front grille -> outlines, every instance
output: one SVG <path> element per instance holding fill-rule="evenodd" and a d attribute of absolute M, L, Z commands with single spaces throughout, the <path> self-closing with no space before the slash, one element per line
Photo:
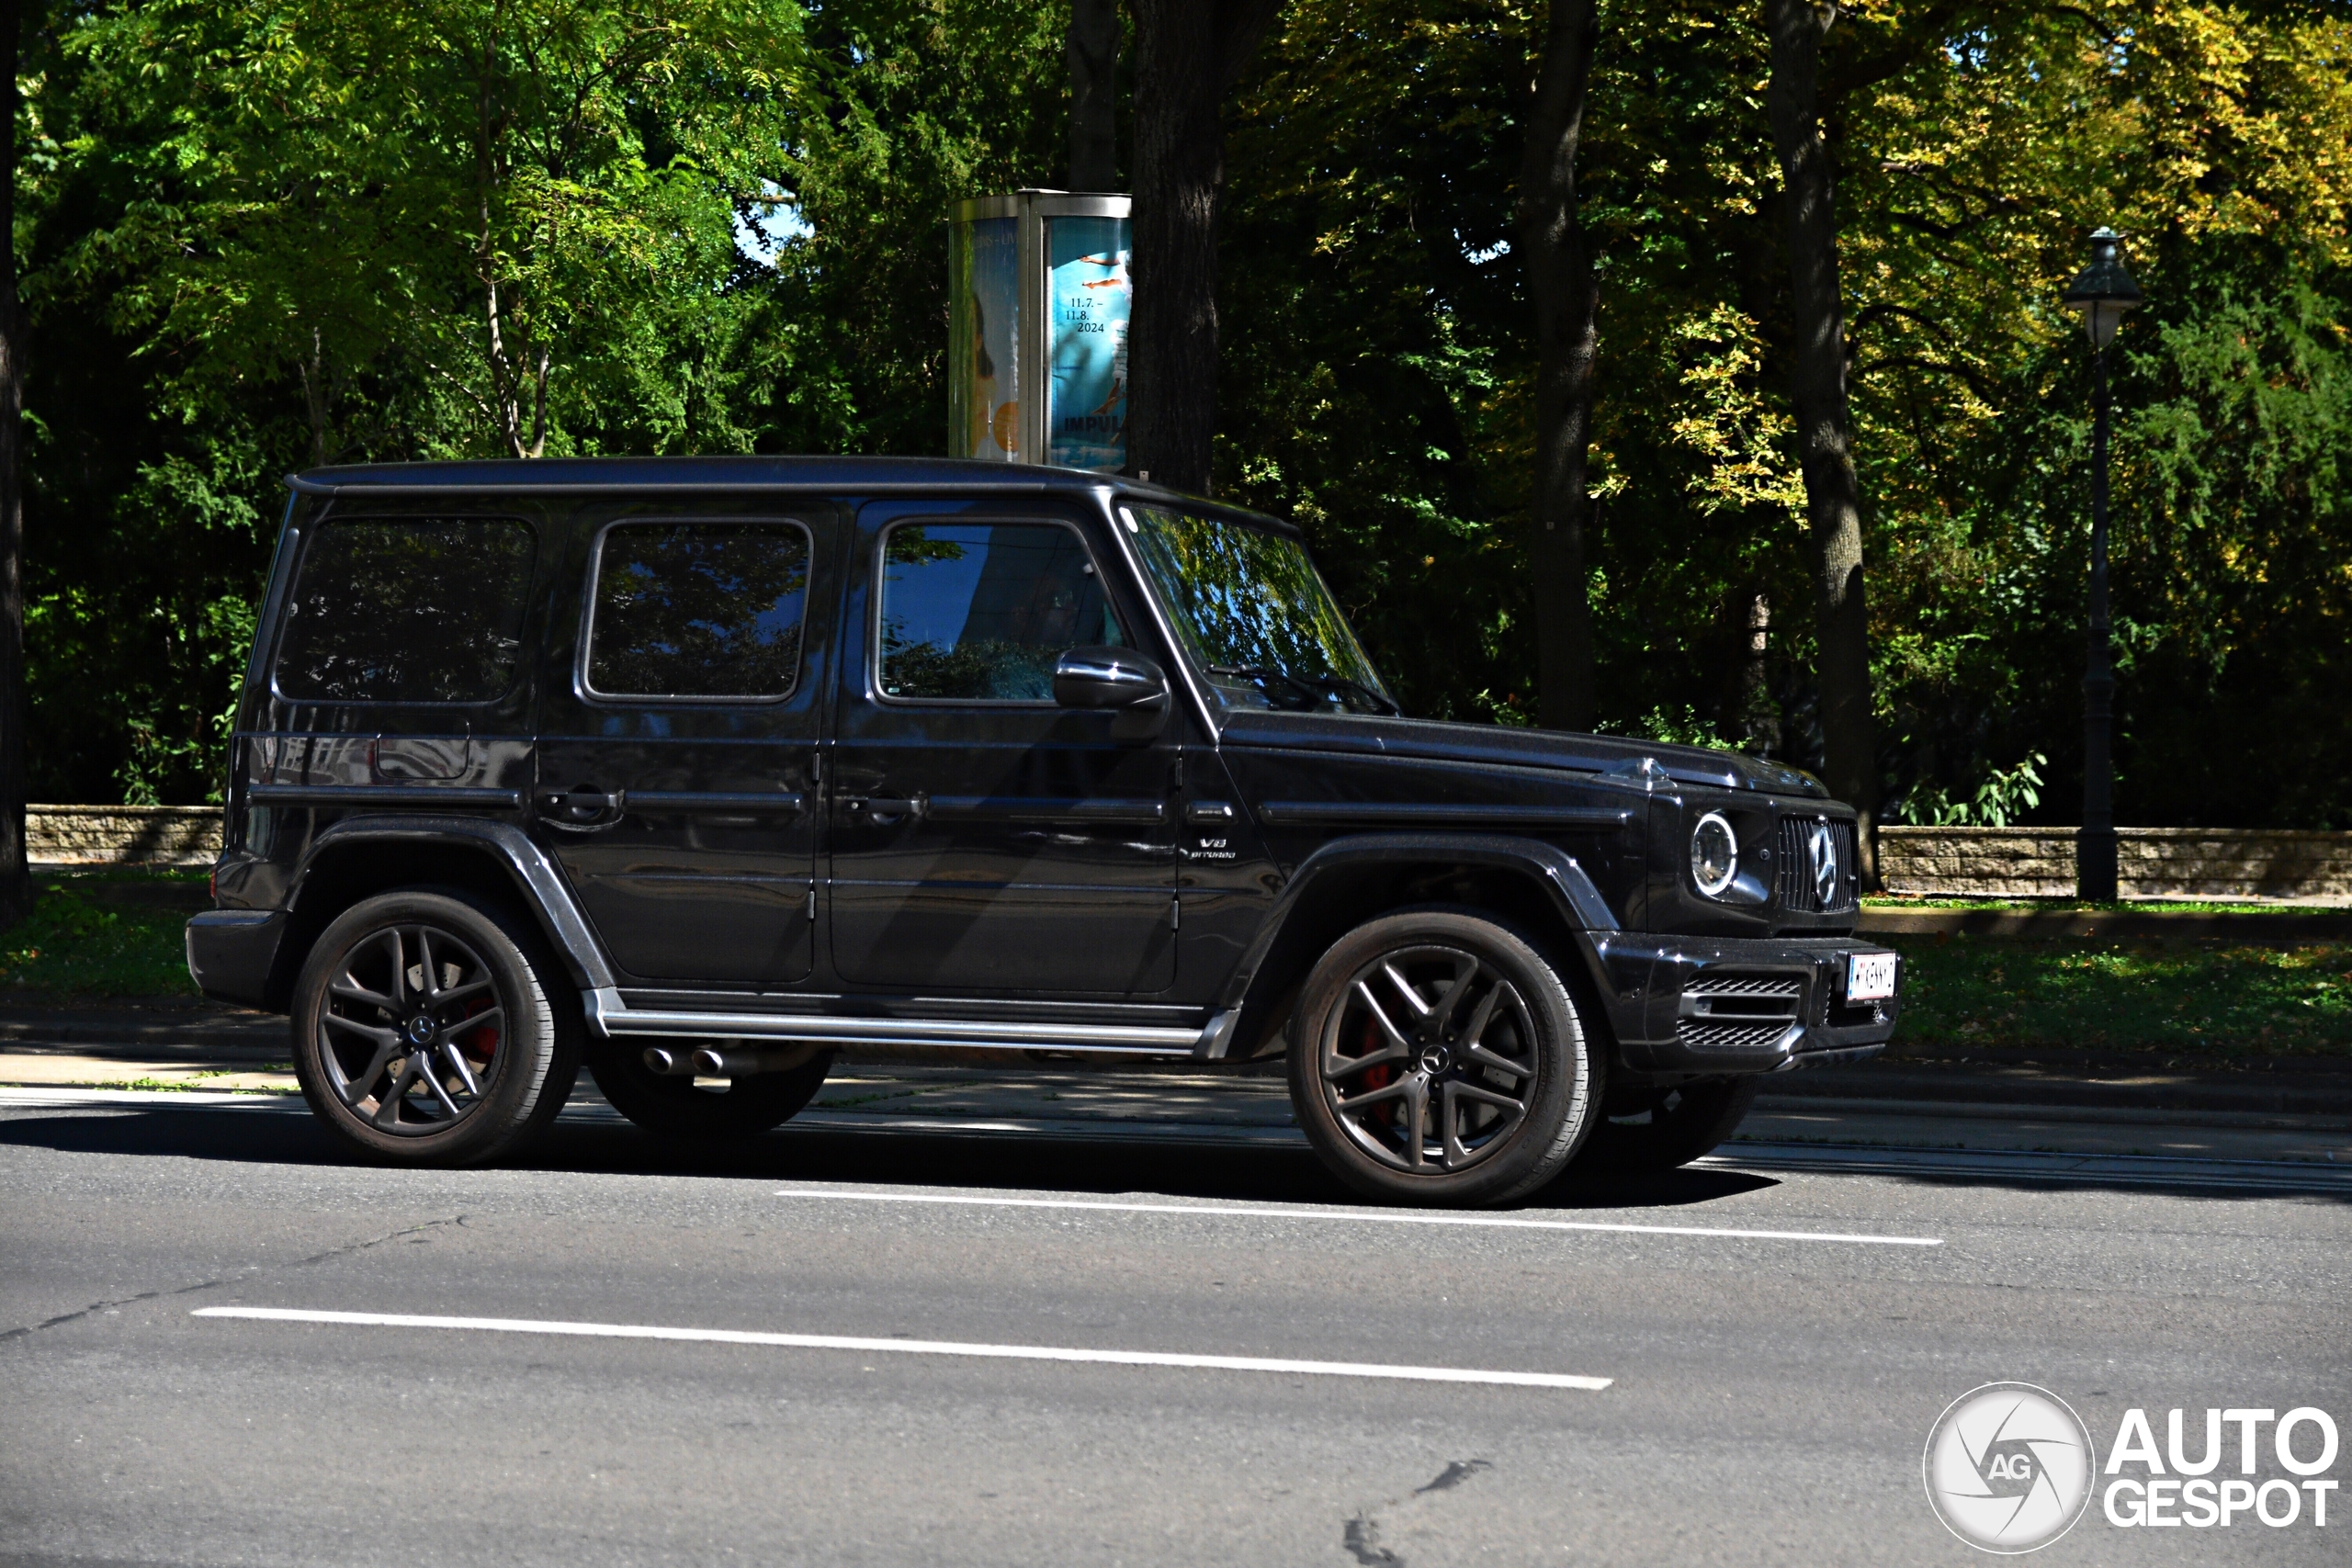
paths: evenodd
<path fill-rule="evenodd" d="M 1684 1019 L 1677 1026 L 1678 1043 L 1687 1048 L 1709 1050 L 1763 1050 L 1770 1047 L 1791 1027 L 1792 1020 L 1751 1023 Z"/>
<path fill-rule="evenodd" d="M 1756 975 L 1702 973 L 1683 987 L 1687 995 L 1725 998 L 1763 998 L 1794 999 L 1803 994 L 1802 982 L 1794 976 L 1779 975 Z"/>
<path fill-rule="evenodd" d="M 1779 825 L 1776 898 L 1782 910 L 1803 913 L 1835 913 L 1856 908 L 1858 901 L 1858 861 L 1855 825 L 1849 821 L 1784 816 Z M 1814 836 L 1826 826 L 1834 862 L 1828 897 L 1823 898 L 1812 852 Z"/>

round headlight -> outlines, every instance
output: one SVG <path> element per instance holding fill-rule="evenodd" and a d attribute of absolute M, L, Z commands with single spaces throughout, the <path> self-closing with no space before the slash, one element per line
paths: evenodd
<path fill-rule="evenodd" d="M 1729 888 L 1736 874 L 1738 845 L 1736 834 L 1728 821 L 1719 813 L 1711 812 L 1702 817 L 1693 829 L 1690 847 L 1690 868 L 1693 879 L 1701 892 L 1712 897 L 1718 897 Z"/>

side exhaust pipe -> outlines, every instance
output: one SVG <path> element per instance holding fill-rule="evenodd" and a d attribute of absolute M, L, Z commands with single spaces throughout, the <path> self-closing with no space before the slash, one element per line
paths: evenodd
<path fill-rule="evenodd" d="M 641 1056 L 646 1071 L 659 1077 L 712 1077 L 731 1079 L 794 1070 L 807 1064 L 822 1048 L 817 1042 L 780 1046 L 750 1046 L 730 1041 L 698 1045 L 684 1041 L 673 1045 L 647 1047 Z"/>

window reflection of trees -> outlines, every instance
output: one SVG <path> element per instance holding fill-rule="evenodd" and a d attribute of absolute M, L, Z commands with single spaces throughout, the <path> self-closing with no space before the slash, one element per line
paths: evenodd
<path fill-rule="evenodd" d="M 1384 694 L 1385 689 L 1300 542 L 1281 535 L 1237 524 L 1151 507 L 1133 507 L 1137 540 L 1147 569 L 1186 648 L 1203 668 L 1270 668 L 1304 680 L 1336 678 Z"/>
<path fill-rule="evenodd" d="M 1059 525 L 900 525 L 886 536 L 880 619 L 880 678 L 885 695 L 916 699 L 1051 702 L 1053 671 L 1064 650 L 1077 646 L 1122 643 L 1125 637 L 1077 534 Z M 969 561 L 978 567 L 967 588 L 934 569 Z"/>
<path fill-rule="evenodd" d="M 809 558 L 808 536 L 796 525 L 674 524 L 621 525 L 607 531 L 600 556 L 589 668 L 589 685 L 605 694 L 774 697 L 788 694 L 797 682 Z"/>
<path fill-rule="evenodd" d="M 512 520 L 368 520 L 328 521 L 312 529 L 288 610 L 287 631 L 275 678 L 280 694 L 298 701 L 401 704 L 489 701 L 506 692 L 515 672 L 534 547 L 529 529 Z"/>

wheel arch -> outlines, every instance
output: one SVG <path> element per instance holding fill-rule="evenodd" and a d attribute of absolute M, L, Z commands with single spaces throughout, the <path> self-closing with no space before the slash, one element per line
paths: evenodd
<path fill-rule="evenodd" d="M 1563 979 L 1578 997 L 1597 1001 L 1609 983 L 1590 935 L 1618 929 L 1614 915 L 1573 855 L 1544 841 L 1498 835 L 1375 834 L 1347 837 L 1323 845 L 1296 867 L 1230 979 L 1218 1006 L 1236 1016 L 1224 1054 L 1239 1060 L 1269 1055 L 1299 987 L 1320 955 L 1344 932 L 1388 910 L 1423 903 L 1449 903 L 1502 917 L 1550 944 L 1558 956 Z M 1593 1022 L 1606 1030 L 1609 1009 L 1590 1008 Z"/>
<path fill-rule="evenodd" d="M 615 984 L 609 964 L 566 882 L 539 847 L 514 824 L 460 818 L 345 818 L 318 833 L 297 868 L 288 903 L 288 926 L 272 964 L 264 1006 L 281 1012 L 288 1006 L 297 978 L 316 940 L 339 915 L 362 899 L 398 887 L 434 886 L 461 889 L 526 911 L 563 964 L 573 985 L 585 991 Z"/>

